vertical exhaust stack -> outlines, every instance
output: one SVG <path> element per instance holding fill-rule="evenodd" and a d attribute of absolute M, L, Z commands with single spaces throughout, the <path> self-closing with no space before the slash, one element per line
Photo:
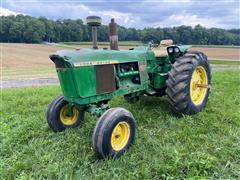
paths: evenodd
<path fill-rule="evenodd" d="M 98 49 L 97 42 L 97 30 L 100 25 L 101 27 L 101 21 L 102 21 L 100 17 L 96 16 L 89 16 L 86 18 L 86 22 L 88 26 L 92 27 L 92 35 L 93 49 Z"/>
<path fill-rule="evenodd" d="M 110 45 L 110 49 L 113 50 L 119 50 L 118 45 L 118 36 L 117 27 L 117 23 L 115 23 L 114 18 L 112 18 L 110 23 L 109 24 L 109 33 Z"/>

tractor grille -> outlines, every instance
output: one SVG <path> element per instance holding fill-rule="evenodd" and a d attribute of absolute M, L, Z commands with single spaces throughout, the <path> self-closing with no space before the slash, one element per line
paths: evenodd
<path fill-rule="evenodd" d="M 107 92 L 111 92 L 115 90 L 116 90 L 116 85 L 114 71 L 114 65 L 97 65 L 96 67 L 95 65 L 96 79 L 96 93 L 99 94 L 105 93 Z"/>

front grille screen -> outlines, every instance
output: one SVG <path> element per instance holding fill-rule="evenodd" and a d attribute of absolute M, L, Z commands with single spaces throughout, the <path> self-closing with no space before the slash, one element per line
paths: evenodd
<path fill-rule="evenodd" d="M 96 78 L 96 90 L 97 94 L 100 94 L 114 91 L 115 89 L 116 91 L 116 85 L 114 71 L 114 65 L 110 65 L 111 64 L 107 65 L 97 65 L 95 66 Z"/>

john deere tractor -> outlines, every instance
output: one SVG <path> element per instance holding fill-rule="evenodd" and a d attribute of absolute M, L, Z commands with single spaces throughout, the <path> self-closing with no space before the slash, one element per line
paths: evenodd
<path fill-rule="evenodd" d="M 207 57 L 203 52 L 189 51 L 190 46 L 182 45 L 173 45 L 173 40 L 162 40 L 159 44 L 151 43 L 145 46 L 140 46 L 127 50 L 118 50 L 117 24 L 112 19 L 109 25 L 110 41 L 111 48 L 99 49 L 97 45 L 97 30 L 101 23 L 101 18 L 96 16 L 91 16 L 87 18 L 87 24 L 92 27 L 93 48 L 89 49 L 62 50 L 50 55 L 50 59 L 54 62 L 61 87 L 63 95 L 56 97 L 49 106 L 46 114 L 48 123 L 51 129 L 56 132 L 64 131 L 65 129 L 78 127 L 83 120 L 85 112 L 95 115 L 99 118 L 94 129 L 92 139 L 93 148 L 99 158 L 114 157 L 118 157 L 124 153 L 133 143 L 135 134 L 136 122 L 132 113 L 121 107 L 109 108 L 108 101 L 117 96 L 123 96 L 125 100 L 131 103 L 136 102 L 141 96 L 162 96 L 166 95 L 167 100 L 175 113 L 179 115 L 185 114 L 190 115 L 200 112 L 205 106 L 208 100 L 209 93 L 211 82 L 211 73 Z"/>

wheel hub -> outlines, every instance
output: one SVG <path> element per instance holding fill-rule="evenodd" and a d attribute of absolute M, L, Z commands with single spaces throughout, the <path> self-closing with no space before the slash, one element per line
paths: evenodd
<path fill-rule="evenodd" d="M 205 69 L 201 66 L 197 66 L 195 70 L 193 72 L 190 84 L 190 95 L 192 102 L 196 105 L 200 105 L 203 101 L 207 93 L 208 83 L 207 73 L 206 73 Z"/>
<path fill-rule="evenodd" d="M 111 143 L 112 147 L 115 151 L 119 151 L 123 149 L 126 145 L 129 139 L 130 135 L 130 129 L 129 125 L 125 122 L 119 122 L 115 127 L 112 133 L 111 139 Z"/>
<path fill-rule="evenodd" d="M 78 109 L 75 107 L 73 107 L 71 113 L 69 113 L 69 108 L 68 106 L 70 105 L 66 105 L 61 109 L 60 114 L 60 119 L 63 124 L 68 126 L 73 125 L 77 121 L 79 113 Z"/>

